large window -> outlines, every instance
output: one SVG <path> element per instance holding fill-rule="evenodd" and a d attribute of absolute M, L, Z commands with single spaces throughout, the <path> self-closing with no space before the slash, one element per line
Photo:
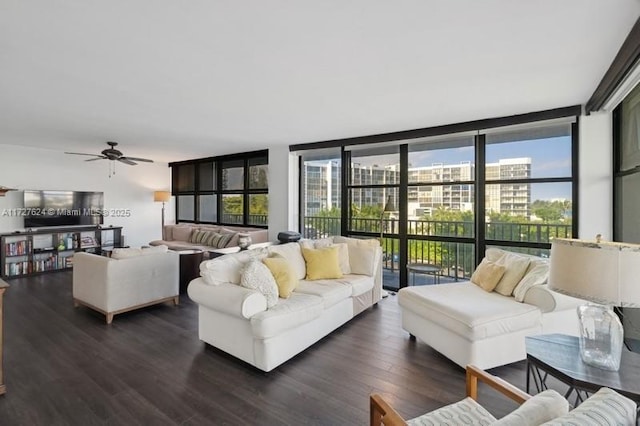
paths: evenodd
<path fill-rule="evenodd" d="M 237 225 L 268 226 L 268 155 L 265 151 L 194 160 L 170 164 L 172 171 L 172 194 L 176 196 L 176 217 L 179 222 L 210 223 Z"/>
<path fill-rule="evenodd" d="M 349 145 L 350 140 L 344 140 L 341 147 L 333 149 L 333 157 L 314 162 L 314 150 L 304 151 L 301 163 L 301 210 L 304 221 L 303 234 L 310 238 L 341 234 L 349 236 L 379 238 L 383 249 L 384 287 L 396 289 L 408 284 L 407 263 L 429 264 L 441 272 L 441 282 L 469 279 L 488 245 L 543 256 L 548 256 L 551 237 L 577 237 L 577 219 L 573 211 L 577 185 L 575 161 L 577 141 L 576 107 L 569 114 L 552 117 L 545 113 L 545 121 L 515 122 L 495 120 L 501 127 L 481 127 L 470 132 L 468 122 L 460 126 L 465 132 L 423 137 L 402 138 L 378 144 L 379 137 L 372 137 L 374 143 L 362 144 L 364 138 L 357 138 L 358 145 Z M 346 208 L 335 209 L 331 197 L 340 192 L 336 199 L 346 203 Z M 332 187 L 341 176 L 344 181 L 340 188 Z M 417 277 L 416 283 L 431 282 L 423 277 Z M 342 170 L 344 163 L 350 166 Z"/>

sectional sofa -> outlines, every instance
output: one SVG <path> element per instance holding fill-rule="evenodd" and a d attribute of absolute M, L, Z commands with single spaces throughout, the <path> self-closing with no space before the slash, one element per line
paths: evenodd
<path fill-rule="evenodd" d="M 208 251 L 238 246 L 238 240 L 240 235 L 248 235 L 251 239 L 252 243 L 263 243 L 268 241 L 268 230 L 261 228 L 226 226 L 199 224 L 189 224 L 182 223 L 174 225 L 165 225 L 163 232 L 163 240 L 150 241 L 149 245 L 154 246 L 165 245 L 172 250 L 180 250 L 197 249 Z"/>
<path fill-rule="evenodd" d="M 342 237 L 334 237 L 315 241 L 309 240 L 265 247 L 227 255 L 203 262 L 200 267 L 202 276 L 190 282 L 187 295 L 199 305 L 199 339 L 260 369 L 268 372 L 313 344 L 379 301 L 382 289 L 382 274 L 381 249 L 377 240 L 360 240 Z M 286 259 L 298 285 L 288 298 L 278 298 L 276 304 L 268 309 L 268 296 L 255 289 L 246 288 L 240 285 L 248 264 L 268 257 L 280 257 Z M 339 246 L 341 278 L 310 280 L 302 248 L 320 249 L 329 246 Z"/>

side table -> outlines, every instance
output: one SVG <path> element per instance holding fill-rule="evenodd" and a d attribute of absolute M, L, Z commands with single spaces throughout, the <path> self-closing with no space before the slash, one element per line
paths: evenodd
<path fill-rule="evenodd" d="M 407 265 L 407 269 L 408 273 L 412 273 L 413 275 L 412 285 L 415 285 L 415 274 L 433 274 L 433 284 L 439 284 L 440 280 L 440 275 L 441 269 L 439 266 L 425 263 L 411 263 Z"/>
<path fill-rule="evenodd" d="M 640 355 L 629 351 L 624 347 L 619 371 L 608 371 L 585 364 L 581 358 L 578 337 L 560 334 L 550 334 L 525 337 L 525 341 L 527 356 L 527 368 L 526 391 L 529 392 L 531 378 L 538 392 L 547 389 L 547 377 L 551 376 L 569 386 L 565 395 L 567 399 L 575 392 L 575 405 L 579 404 L 591 394 L 603 387 L 608 387 L 638 403 L 640 399 Z"/>

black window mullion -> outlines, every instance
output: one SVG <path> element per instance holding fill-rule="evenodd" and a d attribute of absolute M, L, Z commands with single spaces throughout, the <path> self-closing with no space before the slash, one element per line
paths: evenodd
<path fill-rule="evenodd" d="M 341 158 L 342 164 L 341 169 L 342 179 L 341 204 L 342 202 L 341 215 L 341 235 L 345 236 L 348 234 L 349 224 L 349 220 L 351 216 L 351 209 L 350 192 L 348 188 L 350 184 L 351 174 L 351 152 L 342 148 L 342 153 Z"/>
<path fill-rule="evenodd" d="M 486 159 L 486 137 L 483 133 L 474 137 L 475 149 L 475 178 L 476 182 L 475 187 L 475 230 L 474 234 L 475 240 L 475 260 L 477 266 L 484 256 L 486 245 L 485 223 L 486 211 L 485 199 L 486 195 L 485 181 Z"/>
<path fill-rule="evenodd" d="M 399 271 L 399 288 L 406 287 L 408 283 L 408 272 L 406 266 L 408 263 L 408 195 L 408 145 L 404 144 L 400 146 L 400 182 L 398 199 L 399 219 L 399 259 L 400 264 Z"/>
<path fill-rule="evenodd" d="M 579 212 L 579 117 L 577 117 L 576 122 L 571 124 L 572 150 L 572 234 L 573 238 L 579 238 L 579 215 L 574 213 Z"/>

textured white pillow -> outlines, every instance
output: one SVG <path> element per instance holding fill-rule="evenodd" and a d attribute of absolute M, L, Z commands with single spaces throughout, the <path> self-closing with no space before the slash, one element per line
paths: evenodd
<path fill-rule="evenodd" d="M 547 390 L 534 396 L 526 401 L 515 410 L 506 416 L 491 424 L 497 426 L 536 426 L 548 421 L 567 414 L 569 410 L 569 402 L 557 392 L 553 390 Z"/>
<path fill-rule="evenodd" d="M 517 302 L 523 302 L 523 301 L 528 290 L 534 286 L 546 283 L 549 273 L 549 265 L 544 262 L 532 262 L 533 267 L 530 267 L 528 271 L 513 290 L 513 294 Z"/>
<path fill-rule="evenodd" d="M 241 251 L 241 252 L 224 255 L 201 263 L 199 267 L 201 275 L 206 283 L 212 285 L 217 285 L 224 283 L 240 284 L 241 273 L 242 269 L 246 263 L 252 260 L 260 260 L 268 255 L 266 249 L 260 249 Z"/>
<path fill-rule="evenodd" d="M 243 287 L 256 290 L 263 294 L 267 301 L 267 310 L 277 304 L 279 294 L 277 284 L 269 268 L 260 261 L 256 260 L 252 260 L 246 264 L 241 275 L 240 284 Z"/>

